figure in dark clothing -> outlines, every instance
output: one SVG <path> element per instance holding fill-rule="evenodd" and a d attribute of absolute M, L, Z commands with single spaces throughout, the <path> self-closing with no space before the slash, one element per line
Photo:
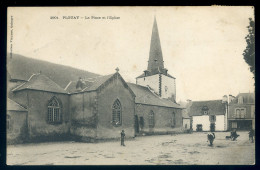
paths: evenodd
<path fill-rule="evenodd" d="M 121 146 L 125 146 L 124 141 L 125 135 L 124 130 L 122 130 L 121 135 Z"/>
<path fill-rule="evenodd" d="M 252 128 L 249 132 L 249 140 L 251 140 L 252 144 L 254 142 L 255 132 Z"/>
<path fill-rule="evenodd" d="M 209 147 L 210 146 L 213 146 L 213 142 L 215 138 L 215 133 L 211 133 L 207 135 L 208 140 L 210 143 Z"/>
<path fill-rule="evenodd" d="M 237 134 L 235 128 L 232 132 L 231 130 L 231 135 L 230 136 L 232 141 L 235 141 L 240 135 Z"/>

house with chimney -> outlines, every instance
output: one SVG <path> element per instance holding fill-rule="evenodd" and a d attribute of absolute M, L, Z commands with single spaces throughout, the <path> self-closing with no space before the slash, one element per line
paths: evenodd
<path fill-rule="evenodd" d="M 118 67 L 113 74 L 102 76 L 69 67 L 28 58 L 13 54 L 12 58 L 7 57 L 7 94 L 8 100 L 7 107 L 8 129 L 7 142 L 41 141 L 68 140 L 76 139 L 74 140 L 95 141 L 120 138 L 120 131 L 124 130 L 127 138 L 132 138 L 141 134 L 163 134 L 180 132 L 183 130 L 182 125 L 182 107 L 176 101 L 176 78 L 170 75 L 164 65 L 157 24 L 154 18 L 148 66 L 144 73 L 136 78 L 136 84 L 125 82 L 124 78 L 120 75 Z"/>
<path fill-rule="evenodd" d="M 231 100 L 230 100 L 229 104 L 228 113 L 228 129 L 230 130 L 234 129 L 239 130 L 248 130 L 255 129 L 255 94 L 253 93 L 239 93 L 238 95 Z"/>
<path fill-rule="evenodd" d="M 217 100 L 197 101 L 190 101 L 191 103 L 189 109 L 188 114 L 191 118 L 191 127 L 193 131 L 213 131 L 211 132 L 218 131 L 226 131 L 227 129 L 227 120 L 228 112 L 227 96 L 225 95 L 222 100 Z"/>

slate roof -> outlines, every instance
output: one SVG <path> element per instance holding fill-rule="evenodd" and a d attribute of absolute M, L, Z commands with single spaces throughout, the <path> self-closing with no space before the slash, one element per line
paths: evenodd
<path fill-rule="evenodd" d="M 109 75 L 108 75 L 96 77 L 95 81 L 94 81 L 90 87 L 87 87 L 81 91 L 92 91 L 96 90 L 104 83 L 114 75 L 115 74 L 111 74 Z"/>
<path fill-rule="evenodd" d="M 238 103 L 238 99 L 241 95 L 243 98 L 243 104 L 254 104 L 255 102 L 255 94 L 253 93 L 240 93 L 234 98 L 236 99 L 234 99 L 229 103 L 232 104 L 237 104 Z"/>
<path fill-rule="evenodd" d="M 69 83 L 64 90 L 65 90 L 70 93 L 78 92 L 78 89 L 77 91 L 76 86 L 78 81 L 73 81 L 69 82 Z M 83 89 L 84 89 L 91 86 L 93 83 L 93 81 L 84 81 L 83 86 L 82 90 Z M 94 78 L 93 80 L 95 80 Z M 82 91 L 81 89 L 80 91 Z"/>
<path fill-rule="evenodd" d="M 155 94 L 151 91 L 150 91 L 148 87 L 138 85 L 131 83 L 127 83 L 128 85 L 133 91 L 136 96 L 135 101 L 135 103 L 137 103 L 151 105 L 167 107 L 178 108 L 182 108 L 181 106 L 169 100 L 160 98 L 160 97 Z"/>
<path fill-rule="evenodd" d="M 188 111 L 184 109 L 182 113 L 182 117 L 188 119 L 190 119 L 191 118 L 188 113 Z"/>
<path fill-rule="evenodd" d="M 209 115 L 224 115 L 225 113 L 225 104 L 221 102 L 223 101 L 221 100 L 210 100 L 208 101 L 193 101 L 189 111 L 188 114 L 190 116 L 198 116 L 203 115 L 203 113 L 202 108 L 206 106 L 209 110 L 208 111 Z"/>
<path fill-rule="evenodd" d="M 26 109 L 14 101 L 8 98 L 7 99 L 7 110 L 10 111 L 16 111 L 27 112 L 27 109 Z"/>
<path fill-rule="evenodd" d="M 14 92 L 27 89 L 36 90 L 52 92 L 61 93 L 67 93 L 66 91 L 53 81 L 46 76 L 42 74 L 34 74 L 29 78 L 28 82 L 26 82 L 17 87 L 12 90 Z"/>
<path fill-rule="evenodd" d="M 168 73 L 166 74 L 162 73 L 162 74 L 171 78 L 175 78 L 174 79 L 176 78 L 174 77 Z M 139 78 L 148 77 L 147 75 L 146 77 L 144 73 L 139 76 L 135 78 Z"/>

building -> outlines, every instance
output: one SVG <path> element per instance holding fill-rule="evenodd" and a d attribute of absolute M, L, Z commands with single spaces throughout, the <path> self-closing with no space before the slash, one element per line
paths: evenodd
<path fill-rule="evenodd" d="M 255 129 L 255 94 L 253 93 L 240 93 L 229 103 L 228 116 L 228 129 L 230 130 L 234 129 L 241 130 L 246 130 Z"/>
<path fill-rule="evenodd" d="M 129 86 L 133 91 L 136 95 L 135 102 L 136 124 L 136 128 L 137 133 L 144 134 L 142 133 L 149 134 L 163 134 L 174 133 L 182 131 L 182 107 L 175 103 L 170 100 L 164 99 L 161 98 L 147 87 L 134 84 L 128 83 Z"/>
<path fill-rule="evenodd" d="M 168 69 L 165 68 L 163 58 L 160 41 L 156 18 L 154 18 L 154 22 L 152 31 L 152 35 L 150 47 L 149 58 L 147 70 L 145 70 L 143 74 L 142 74 L 136 78 L 136 84 L 145 86 L 149 86 L 153 91 L 161 97 L 164 98 L 168 98 L 175 102 L 176 98 L 176 87 L 175 78 L 168 73 Z"/>
<path fill-rule="evenodd" d="M 159 133 L 170 133 L 182 130 L 182 107 L 176 103 L 176 89 L 175 78 L 168 73 L 168 69 L 165 68 L 163 58 L 156 18 L 154 18 L 151 41 L 150 46 L 149 57 L 147 69 L 141 75 L 136 78 L 136 85 L 130 83 L 130 86 L 133 90 L 136 95 L 136 110 L 137 122 L 139 122 L 142 131 L 148 132 Z"/>
<path fill-rule="evenodd" d="M 6 124 L 7 136 L 7 140 L 8 140 L 14 143 L 18 143 L 24 140 L 26 136 L 27 126 L 25 125 L 27 120 L 28 111 L 22 106 L 12 100 L 8 98 L 7 101 L 7 119 Z"/>
<path fill-rule="evenodd" d="M 188 115 L 192 118 L 191 122 L 193 131 L 223 131 L 227 130 L 227 105 L 226 101 L 220 100 L 211 100 L 207 101 L 192 101 L 189 111 Z"/>
<path fill-rule="evenodd" d="M 8 131 L 8 143 L 17 139 L 22 135 L 21 141 L 40 141 L 69 140 L 74 139 L 88 141 L 94 141 L 120 138 L 120 132 L 124 129 L 127 138 L 132 138 L 141 133 L 151 134 L 168 133 L 173 133 L 182 131 L 182 117 L 181 106 L 175 102 L 176 93 L 175 78 L 169 75 L 163 64 L 162 54 L 157 26 L 155 18 L 153 27 L 149 60 L 147 74 L 137 78 L 137 84 L 127 83 L 119 73 L 119 68 L 114 74 L 102 76 L 69 67 L 16 56 L 14 53 L 12 58 L 8 58 L 7 69 L 7 93 L 9 100 L 16 104 L 16 111 L 21 113 L 12 113 L 15 111 L 7 108 L 7 117 L 9 121 L 8 127 L 15 126 L 20 131 Z M 21 116 L 20 121 L 16 120 L 19 114 Z"/>
<path fill-rule="evenodd" d="M 190 107 L 192 103 L 192 101 L 191 100 L 187 100 L 187 102 L 179 102 L 180 104 L 184 109 L 182 109 L 182 122 L 184 130 L 189 132 L 191 129 L 191 118 L 193 118 L 189 116 L 189 113 Z"/>

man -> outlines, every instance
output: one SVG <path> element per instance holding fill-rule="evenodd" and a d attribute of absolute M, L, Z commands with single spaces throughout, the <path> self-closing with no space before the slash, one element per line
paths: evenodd
<path fill-rule="evenodd" d="M 215 138 L 215 134 L 213 133 L 211 133 L 207 135 L 208 140 L 210 143 L 209 147 L 210 146 L 213 146 L 213 142 Z"/>
<path fill-rule="evenodd" d="M 249 133 L 249 141 L 250 139 L 253 144 L 254 140 L 255 133 L 253 129 L 251 129 Z"/>
<path fill-rule="evenodd" d="M 231 140 L 234 141 L 238 138 L 237 137 L 241 136 L 236 133 L 236 129 L 232 129 L 234 130 L 231 132 Z"/>
<path fill-rule="evenodd" d="M 125 146 L 124 142 L 124 138 L 125 136 L 124 130 L 122 130 L 121 135 L 121 146 Z"/>

